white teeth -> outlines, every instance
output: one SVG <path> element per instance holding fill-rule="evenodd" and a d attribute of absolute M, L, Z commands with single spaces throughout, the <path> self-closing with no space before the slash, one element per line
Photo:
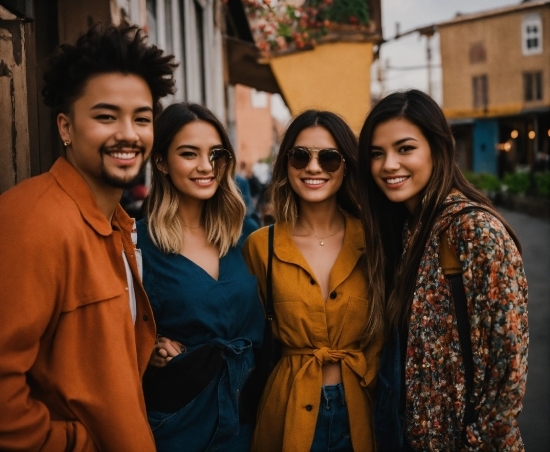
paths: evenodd
<path fill-rule="evenodd" d="M 406 177 L 397 177 L 399 178 L 386 179 L 386 182 L 389 184 L 396 184 L 402 182 L 408 178 Z"/>
<path fill-rule="evenodd" d="M 109 154 L 114 158 L 125 160 L 128 160 L 134 158 L 137 154 L 137 152 L 130 153 L 122 152 L 117 152 Z"/>
<path fill-rule="evenodd" d="M 325 182 L 325 180 L 317 179 L 304 179 L 303 182 L 309 185 L 319 185 Z"/>
<path fill-rule="evenodd" d="M 207 178 L 209 179 L 195 179 L 194 181 L 199 184 L 206 184 L 211 182 L 212 180 L 212 178 Z"/>

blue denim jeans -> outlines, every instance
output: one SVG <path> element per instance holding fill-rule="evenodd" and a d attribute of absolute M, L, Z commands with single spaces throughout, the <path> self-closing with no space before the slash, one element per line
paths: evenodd
<path fill-rule="evenodd" d="M 321 400 L 315 432 L 311 448 L 311 452 L 353 452 L 350 436 L 350 432 L 348 412 L 345 401 L 343 384 L 322 386 Z"/>

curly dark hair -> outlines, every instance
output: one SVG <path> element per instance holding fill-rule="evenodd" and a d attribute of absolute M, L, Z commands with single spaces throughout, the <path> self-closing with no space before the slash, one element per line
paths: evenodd
<path fill-rule="evenodd" d="M 119 72 L 125 74 L 134 74 L 144 79 L 151 91 L 153 99 L 153 111 L 155 115 L 161 111 L 160 99 L 169 94 L 173 94 L 175 90 L 174 70 L 177 66 L 172 55 L 165 55 L 162 50 L 153 45 L 147 45 L 146 38 L 139 27 L 125 24 L 119 26 L 98 23 L 77 40 L 76 44 L 60 44 L 50 58 L 43 78 L 45 83 L 42 92 L 45 104 L 53 108 L 56 113 L 68 113 L 74 101 L 81 95 L 87 81 L 94 75 Z"/>

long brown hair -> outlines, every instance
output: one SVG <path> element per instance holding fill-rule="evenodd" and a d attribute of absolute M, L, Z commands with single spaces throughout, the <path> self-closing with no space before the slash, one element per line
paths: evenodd
<path fill-rule="evenodd" d="M 205 225 L 208 241 L 219 248 L 220 257 L 224 256 L 231 246 L 235 246 L 240 236 L 245 212 L 245 206 L 234 180 L 236 161 L 235 154 L 223 125 L 211 111 L 202 105 L 184 102 L 170 105 L 155 119 L 155 139 L 152 151 L 152 183 L 146 206 L 148 232 L 153 242 L 165 253 L 179 253 L 183 237 L 183 231 L 178 214 L 179 194 L 169 177 L 165 176 L 155 163 L 159 159 L 166 162 L 168 150 L 176 134 L 186 125 L 195 121 L 209 122 L 217 131 L 224 146 L 230 153 L 232 157 L 225 168 L 215 175 L 219 185 L 213 197 L 205 202 L 202 219 Z"/>
<path fill-rule="evenodd" d="M 333 137 L 339 150 L 345 158 L 345 175 L 344 180 L 337 194 L 337 202 L 338 206 L 356 218 L 360 217 L 360 202 L 358 192 L 358 147 L 357 139 L 350 128 L 342 118 L 330 111 L 307 110 L 295 118 L 289 126 L 282 140 L 275 162 L 269 192 L 273 201 L 276 221 L 294 224 L 298 215 L 299 203 L 298 197 L 291 187 L 288 178 L 288 152 L 293 146 L 300 132 L 307 128 L 317 126 L 325 128 Z M 366 273 L 368 289 L 367 298 L 371 301 L 368 323 L 365 327 L 365 339 L 368 341 L 376 337 L 384 329 L 384 308 L 382 298 L 378 297 L 371 285 L 368 273 Z M 366 227 L 367 236 L 371 228 Z"/>
<path fill-rule="evenodd" d="M 507 229 L 521 251 L 520 244 L 512 229 L 498 212 L 494 211 L 491 201 L 474 187 L 464 178 L 455 161 L 455 148 L 452 133 L 442 110 L 430 96 L 418 90 L 410 90 L 392 93 L 378 102 L 369 114 L 360 133 L 359 142 L 360 189 L 364 224 L 372 233 L 366 235 L 367 254 L 366 259 L 367 272 L 372 274 L 373 282 L 378 290 L 382 290 L 387 300 L 386 317 L 390 333 L 399 328 L 407 328 L 417 273 L 425 246 L 437 216 L 446 198 L 453 189 L 457 189 L 469 199 L 488 207 Z M 371 157 L 370 148 L 374 131 L 379 124 L 398 118 L 406 119 L 419 128 L 429 144 L 433 163 L 433 170 L 430 180 L 424 189 L 423 198 L 416 211 L 409 215 L 403 205 L 391 203 L 376 184 L 371 174 Z M 399 262 L 401 247 L 401 232 L 407 215 L 412 224 L 422 225 L 418 230 L 403 262 Z M 397 279 L 400 284 L 392 284 Z"/>

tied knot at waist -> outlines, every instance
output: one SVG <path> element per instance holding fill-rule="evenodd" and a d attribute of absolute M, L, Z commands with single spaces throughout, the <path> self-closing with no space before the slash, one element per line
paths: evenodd
<path fill-rule="evenodd" d="M 308 348 L 295 348 L 283 346 L 282 351 L 282 356 L 303 355 L 307 355 L 314 356 L 318 360 L 320 364 L 331 363 L 337 362 L 344 359 L 348 356 L 358 355 L 362 354 L 362 350 L 337 350 L 324 347 L 318 349 Z"/>

